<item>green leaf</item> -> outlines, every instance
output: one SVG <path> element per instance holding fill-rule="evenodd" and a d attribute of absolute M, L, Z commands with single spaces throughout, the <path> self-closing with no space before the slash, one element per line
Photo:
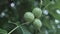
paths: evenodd
<path fill-rule="evenodd" d="M 57 28 L 57 30 L 56 34 L 60 34 L 60 28 Z"/>
<path fill-rule="evenodd" d="M 23 34 L 22 29 L 20 27 L 18 28 L 14 31 L 10 34 Z"/>
<path fill-rule="evenodd" d="M 34 27 L 35 26 L 31 25 L 27 27 L 28 31 L 32 33 L 34 33 Z"/>
<path fill-rule="evenodd" d="M 11 23 L 6 23 L 1 27 L 4 29 L 8 31 L 9 33 L 14 27 L 15 29 L 16 25 Z"/>
<path fill-rule="evenodd" d="M 31 34 L 27 29 L 25 26 L 21 26 L 18 28 L 13 32 L 10 34 Z"/>
<path fill-rule="evenodd" d="M 52 11 L 51 9 L 50 13 L 54 18 L 60 20 L 60 15 L 55 12 L 57 11 Z"/>
<path fill-rule="evenodd" d="M 7 34 L 7 31 L 5 30 L 0 28 L 0 34 Z"/>
<path fill-rule="evenodd" d="M 32 34 L 26 29 L 28 28 L 22 27 L 21 27 L 23 34 Z"/>
<path fill-rule="evenodd" d="M 42 22 L 44 26 L 51 30 L 52 28 L 49 18 L 49 16 L 45 16 L 45 19 L 44 17 Z"/>
<path fill-rule="evenodd" d="M 49 5 L 46 9 L 47 9 L 50 15 L 54 17 L 53 18 L 60 20 L 60 14 L 59 14 L 56 12 L 57 8 L 56 9 L 53 5 Z M 58 9 L 58 10 L 59 10 L 60 9 Z"/>
<path fill-rule="evenodd" d="M 43 0 L 43 5 L 45 6 L 49 4 L 50 2 L 50 0 Z"/>
<path fill-rule="evenodd" d="M 56 1 L 54 7 L 58 9 L 60 9 L 60 0 L 54 0 Z"/>

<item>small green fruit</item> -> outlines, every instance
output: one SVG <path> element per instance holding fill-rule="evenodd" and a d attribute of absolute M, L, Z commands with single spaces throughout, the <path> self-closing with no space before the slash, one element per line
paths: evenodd
<path fill-rule="evenodd" d="M 34 27 L 39 30 L 41 28 L 42 24 L 42 23 L 39 19 L 35 19 L 33 22 Z"/>
<path fill-rule="evenodd" d="M 39 8 L 34 8 L 32 12 L 35 16 L 36 18 L 40 18 L 42 14 L 42 10 Z"/>
<path fill-rule="evenodd" d="M 34 19 L 34 14 L 30 12 L 26 12 L 24 15 L 24 17 L 25 21 L 30 22 L 32 22 Z"/>

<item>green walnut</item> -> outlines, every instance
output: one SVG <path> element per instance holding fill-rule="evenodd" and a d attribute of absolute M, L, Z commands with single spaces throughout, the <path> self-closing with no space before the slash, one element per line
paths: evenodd
<path fill-rule="evenodd" d="M 41 28 L 42 24 L 43 23 L 39 20 L 41 19 L 35 19 L 33 22 L 33 26 L 37 29 L 39 30 Z"/>
<path fill-rule="evenodd" d="M 34 8 L 32 12 L 35 16 L 36 18 L 40 18 L 42 14 L 42 10 L 39 8 Z"/>
<path fill-rule="evenodd" d="M 24 17 L 25 21 L 30 22 L 32 22 L 34 19 L 34 14 L 30 12 L 26 12 L 24 15 Z"/>

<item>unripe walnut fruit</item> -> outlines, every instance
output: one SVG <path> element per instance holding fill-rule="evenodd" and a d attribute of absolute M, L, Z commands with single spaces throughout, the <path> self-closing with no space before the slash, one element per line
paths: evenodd
<path fill-rule="evenodd" d="M 36 18 L 40 18 L 42 14 L 42 10 L 39 8 L 34 8 L 32 12 L 35 16 Z"/>
<path fill-rule="evenodd" d="M 24 15 L 24 17 L 25 21 L 30 22 L 32 22 L 34 19 L 34 14 L 30 12 L 26 12 Z"/>
<path fill-rule="evenodd" d="M 40 29 L 42 25 L 42 21 L 41 23 L 40 19 L 35 19 L 33 22 L 34 27 L 38 29 Z"/>

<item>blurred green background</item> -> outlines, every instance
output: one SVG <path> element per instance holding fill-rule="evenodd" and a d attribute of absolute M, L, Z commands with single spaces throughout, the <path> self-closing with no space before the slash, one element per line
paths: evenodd
<path fill-rule="evenodd" d="M 9 34 L 7 33 L 11 32 L 11 30 L 20 25 L 24 23 L 25 23 L 24 18 L 23 20 L 24 13 L 30 11 L 30 12 L 36 7 L 37 7 L 41 8 L 43 13 L 40 19 L 41 20 L 43 25 L 42 26 L 40 29 L 40 32 L 36 32 L 36 31 L 33 26 L 32 24 L 27 24 L 26 26 L 26 24 L 21 26 L 11 33 L 12 34 L 60 34 L 60 0 L 0 0 L 0 34 Z"/>

